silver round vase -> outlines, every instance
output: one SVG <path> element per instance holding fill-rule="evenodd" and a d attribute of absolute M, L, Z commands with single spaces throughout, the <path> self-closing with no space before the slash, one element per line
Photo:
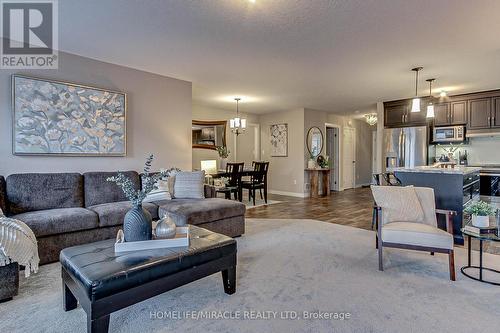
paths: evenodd
<path fill-rule="evenodd" d="M 162 239 L 169 238 L 173 238 L 176 234 L 176 225 L 171 217 L 167 215 L 165 215 L 158 223 L 156 226 L 155 230 L 155 234 L 157 238 L 164 238 Z"/>

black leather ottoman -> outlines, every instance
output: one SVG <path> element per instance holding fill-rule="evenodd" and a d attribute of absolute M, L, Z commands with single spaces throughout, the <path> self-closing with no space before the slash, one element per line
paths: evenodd
<path fill-rule="evenodd" d="M 67 248 L 61 251 L 60 260 L 62 267 L 63 293 L 63 306 L 65 311 L 75 309 L 78 301 L 87 314 L 87 332 L 107 332 L 111 313 L 154 296 L 218 272 L 222 272 L 224 289 L 227 294 L 235 293 L 237 254 L 236 240 L 195 226 L 190 226 L 190 246 L 182 248 L 158 249 L 114 254 L 114 240 L 108 240 Z"/>

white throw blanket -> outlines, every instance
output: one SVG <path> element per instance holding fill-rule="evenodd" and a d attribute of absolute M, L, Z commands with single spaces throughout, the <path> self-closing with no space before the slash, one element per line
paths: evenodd
<path fill-rule="evenodd" d="M 39 260 L 38 252 L 37 241 L 35 236 L 31 229 L 24 223 L 18 220 L 5 217 L 0 208 L 0 266 L 4 266 L 16 261 L 21 265 L 25 266 L 25 276 L 28 278 L 31 272 L 37 272 L 40 259 Z"/>

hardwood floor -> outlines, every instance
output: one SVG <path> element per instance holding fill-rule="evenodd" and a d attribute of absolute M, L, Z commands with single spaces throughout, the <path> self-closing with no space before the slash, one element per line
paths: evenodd
<path fill-rule="evenodd" d="M 247 218 L 282 218 L 313 219 L 371 230 L 371 225 L 373 202 L 371 192 L 369 188 L 360 188 L 356 189 L 352 189 L 341 192 L 333 192 L 329 197 L 313 198 L 315 199 L 287 197 L 276 195 L 270 195 L 270 200 L 284 201 L 280 203 L 248 209 L 246 215 Z"/>
<path fill-rule="evenodd" d="M 247 209 L 246 214 L 246 218 L 293 219 L 312 219 L 370 230 L 373 210 L 373 198 L 369 188 L 358 188 L 346 190 L 342 192 L 332 192 L 329 197 L 313 198 L 300 198 L 276 195 L 269 195 L 269 199 L 283 202 L 280 203 Z M 485 242 L 484 247 L 485 252 L 496 254 L 500 254 L 500 243 L 490 242 Z M 478 251 L 478 241 L 473 241 L 473 249 Z"/>

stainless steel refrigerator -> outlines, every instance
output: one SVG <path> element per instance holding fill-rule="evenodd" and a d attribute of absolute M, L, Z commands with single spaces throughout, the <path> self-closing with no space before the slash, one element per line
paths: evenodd
<path fill-rule="evenodd" d="M 397 167 L 405 167 L 410 168 L 427 165 L 428 157 L 428 130 L 426 126 L 422 126 L 418 127 L 413 127 L 386 129 L 384 131 L 384 165 L 386 170 L 390 170 Z"/>

